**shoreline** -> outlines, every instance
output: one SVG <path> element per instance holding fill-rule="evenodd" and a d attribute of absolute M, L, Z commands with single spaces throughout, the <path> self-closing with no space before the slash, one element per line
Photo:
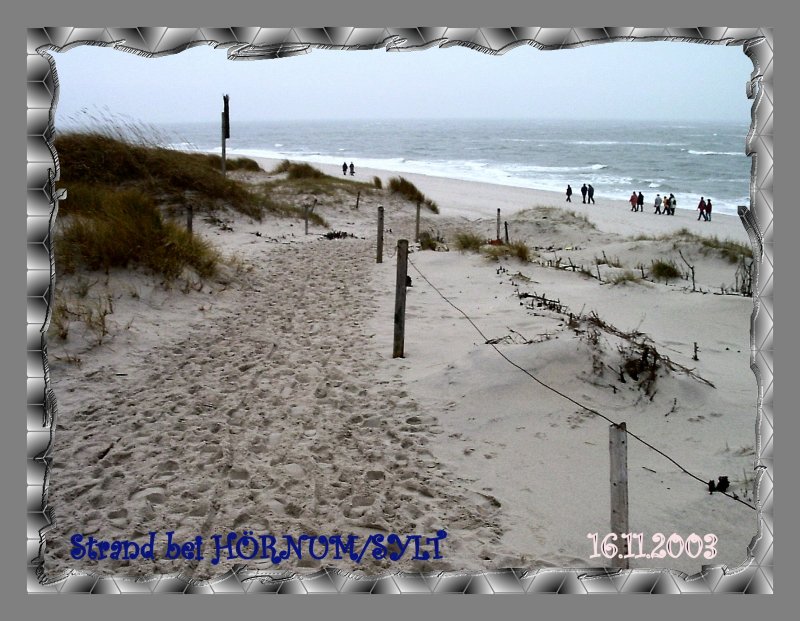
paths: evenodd
<path fill-rule="evenodd" d="M 412 183 L 424 194 L 437 203 L 443 217 L 459 217 L 472 221 L 497 217 L 497 209 L 501 209 L 501 218 L 508 218 L 535 206 L 553 206 L 584 215 L 601 231 L 607 233 L 621 233 L 631 230 L 635 234 L 660 235 L 686 228 L 699 235 L 749 242 L 749 237 L 739 217 L 722 213 L 713 213 L 711 222 L 697 221 L 697 211 L 678 207 L 675 216 L 655 216 L 652 204 L 645 204 L 643 212 L 631 213 L 628 201 L 596 198 L 596 204 L 588 205 L 575 200 L 581 191 L 574 187 L 573 202 L 566 202 L 565 195 L 548 191 L 412 173 L 402 173 L 390 170 L 356 167 L 354 176 L 347 175 L 348 179 L 369 183 L 377 176 L 386 188 L 389 177 L 402 176 Z M 270 171 L 283 160 L 249 156 L 266 171 Z M 341 166 L 312 163 L 316 168 L 333 177 L 341 176 Z"/>

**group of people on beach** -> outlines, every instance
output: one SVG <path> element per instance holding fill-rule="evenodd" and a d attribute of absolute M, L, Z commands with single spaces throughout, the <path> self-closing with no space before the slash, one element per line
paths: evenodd
<path fill-rule="evenodd" d="M 675 210 L 677 201 L 673 193 L 668 194 L 670 195 L 662 198 L 660 194 L 657 194 L 654 200 L 654 213 L 661 215 L 675 215 Z M 702 196 L 698 206 L 699 213 L 698 220 L 711 221 L 712 204 L 711 199 L 706 199 Z M 643 211 L 644 205 L 644 197 L 642 192 L 633 191 L 629 199 L 631 206 L 631 211 Z"/>
<path fill-rule="evenodd" d="M 594 189 L 592 185 L 584 183 L 581 189 L 581 193 L 583 198 L 582 202 L 585 204 L 595 204 L 594 197 Z M 566 192 L 566 202 L 572 202 L 571 197 L 573 193 L 571 186 L 568 184 Z"/>
<path fill-rule="evenodd" d="M 342 165 L 343 175 L 347 175 L 348 170 L 348 168 L 351 176 L 354 176 L 355 172 L 355 170 L 353 162 L 349 163 L 349 169 L 347 162 L 345 161 Z"/>
<path fill-rule="evenodd" d="M 654 213 L 661 215 L 675 215 L 675 210 L 677 203 L 674 194 L 670 193 L 669 195 L 662 198 L 660 194 L 657 194 L 654 200 Z M 629 199 L 631 206 L 631 211 L 644 211 L 644 197 L 642 193 L 634 191 Z"/>

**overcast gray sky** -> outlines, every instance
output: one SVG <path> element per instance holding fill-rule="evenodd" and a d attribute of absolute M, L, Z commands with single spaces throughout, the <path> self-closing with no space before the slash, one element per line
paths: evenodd
<path fill-rule="evenodd" d="M 754 66 L 740 47 L 669 42 L 630 42 L 593 45 L 571 50 L 543 51 L 525 45 L 495 57 L 462 47 L 408 52 L 314 50 L 303 56 L 272 60 L 229 61 L 225 50 L 202 46 L 156 60 L 107 48 L 82 46 L 54 55 L 60 84 L 56 123 L 75 117 L 81 109 L 104 110 L 146 123 L 219 120 L 222 93 L 230 94 L 232 118 L 242 121 L 269 119 L 447 118 L 512 118 L 726 120 L 748 121 L 752 102 L 746 98 L 745 87 Z"/>

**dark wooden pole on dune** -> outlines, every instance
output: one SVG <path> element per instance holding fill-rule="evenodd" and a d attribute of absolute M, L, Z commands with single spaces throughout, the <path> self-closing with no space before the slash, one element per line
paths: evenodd
<path fill-rule="evenodd" d="M 378 209 L 377 252 L 376 263 L 382 263 L 383 257 L 383 249 L 384 227 L 384 208 L 381 204 Z"/>
<path fill-rule="evenodd" d="M 396 294 L 394 320 L 394 329 L 393 358 L 404 357 L 404 340 L 407 272 L 408 250 L 408 240 L 402 239 L 398 241 L 397 256 Z"/>
<path fill-rule="evenodd" d="M 226 139 L 230 138 L 229 101 L 229 97 L 226 93 L 223 97 L 223 111 L 221 114 L 221 169 L 223 176 L 226 176 Z"/>

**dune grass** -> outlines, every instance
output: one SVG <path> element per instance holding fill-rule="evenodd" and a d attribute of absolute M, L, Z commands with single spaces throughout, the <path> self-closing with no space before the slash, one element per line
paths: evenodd
<path fill-rule="evenodd" d="M 529 262 L 531 258 L 531 251 L 525 243 L 521 242 L 512 242 L 508 244 L 492 245 L 485 246 L 482 250 L 486 257 L 495 260 L 512 257 L 524 262 Z"/>
<path fill-rule="evenodd" d="M 651 273 L 654 279 L 668 281 L 680 277 L 681 273 L 676 264 L 672 261 L 659 260 L 652 261 L 651 268 Z"/>
<path fill-rule="evenodd" d="M 656 236 L 643 234 L 632 237 L 633 241 L 668 241 L 673 242 L 673 248 L 677 248 L 682 243 L 693 243 L 698 244 L 702 253 L 707 254 L 714 252 L 732 264 L 737 263 L 741 257 L 753 259 L 752 249 L 749 244 L 729 239 L 721 239 L 716 236 L 708 236 L 700 235 L 684 227 L 676 231 Z"/>
<path fill-rule="evenodd" d="M 415 185 L 403 177 L 399 176 L 397 177 L 391 177 L 388 181 L 388 189 L 393 193 L 399 194 L 412 202 L 421 204 L 437 215 L 440 212 L 437 204 L 429 198 L 424 195 Z"/>
<path fill-rule="evenodd" d="M 152 198 L 138 189 L 117 189 L 86 184 L 71 184 L 68 200 L 74 204 L 70 215 L 64 218 L 54 239 L 55 266 L 63 273 L 72 273 L 81 268 L 108 272 L 112 268 L 144 267 L 168 280 L 176 278 L 188 267 L 204 278 L 215 275 L 221 256 L 208 242 L 190 234 L 182 227 L 164 218 Z"/>
<path fill-rule="evenodd" d="M 456 233 L 454 245 L 458 250 L 462 251 L 479 252 L 482 246 L 486 244 L 486 240 L 482 237 L 476 234 L 469 232 L 461 231 Z"/>

